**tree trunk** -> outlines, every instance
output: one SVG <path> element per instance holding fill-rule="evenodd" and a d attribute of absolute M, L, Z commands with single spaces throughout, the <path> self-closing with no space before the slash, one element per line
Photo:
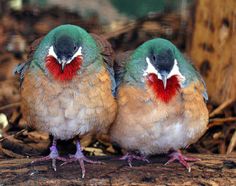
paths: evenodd
<path fill-rule="evenodd" d="M 235 56 L 236 48 L 236 4 L 236 0 L 222 0 L 224 1 L 216 0 L 198 0 L 195 13 L 195 19 L 193 35 L 192 42 L 190 49 L 190 53 L 191 57 L 203 76 L 206 82 L 209 95 L 212 101 L 218 104 L 230 99 L 236 99 L 236 54 Z"/>

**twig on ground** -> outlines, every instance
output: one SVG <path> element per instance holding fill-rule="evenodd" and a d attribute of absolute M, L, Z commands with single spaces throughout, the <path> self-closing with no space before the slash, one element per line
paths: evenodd
<path fill-rule="evenodd" d="M 27 131 L 27 129 L 23 129 L 21 130 L 15 134 L 6 136 L 7 137 L 3 137 L 1 140 L 0 138 L 0 142 L 1 142 L 6 139 L 14 136 L 16 137 L 26 131 Z"/>
<path fill-rule="evenodd" d="M 208 129 L 209 128 L 216 126 L 222 125 L 227 122 L 236 122 L 236 117 L 230 117 L 226 118 L 218 118 L 210 119 L 210 121 L 208 125 Z"/>
<path fill-rule="evenodd" d="M 3 110 L 8 109 L 14 107 L 16 107 L 20 106 L 20 102 L 15 102 L 17 103 L 13 103 L 6 105 L 5 105 L 1 107 L 0 106 L 0 111 Z"/>
<path fill-rule="evenodd" d="M 223 110 L 229 106 L 234 102 L 236 101 L 235 99 L 229 99 L 227 100 L 220 105 L 214 110 L 210 113 L 209 117 L 213 117 L 218 114 L 222 112 Z"/>

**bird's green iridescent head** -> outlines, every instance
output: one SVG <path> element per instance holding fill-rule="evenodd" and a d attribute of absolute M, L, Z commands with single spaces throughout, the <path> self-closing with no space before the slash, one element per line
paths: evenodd
<path fill-rule="evenodd" d="M 197 75 L 194 69 L 190 63 L 186 61 L 186 60 L 179 50 L 169 41 L 165 39 L 158 38 L 147 41 L 140 46 L 134 51 L 126 65 L 126 71 L 125 80 L 131 82 L 135 83 L 142 84 L 147 76 L 150 74 L 155 74 L 159 80 L 162 80 L 164 88 L 167 86 L 168 81 L 171 77 L 176 76 L 181 86 L 188 84 L 195 79 Z"/>
<path fill-rule="evenodd" d="M 93 63 L 98 56 L 100 52 L 98 48 L 94 39 L 83 29 L 78 26 L 72 25 L 62 25 L 55 28 L 48 33 L 43 39 L 36 50 L 33 57 L 33 62 L 46 72 L 52 75 L 56 79 L 64 81 L 65 80 L 71 80 L 77 73 L 81 68 L 86 67 Z"/>

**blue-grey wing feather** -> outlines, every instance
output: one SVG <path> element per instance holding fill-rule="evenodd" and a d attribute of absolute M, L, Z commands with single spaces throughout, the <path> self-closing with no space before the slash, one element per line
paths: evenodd
<path fill-rule="evenodd" d="M 22 63 L 17 65 L 14 70 L 14 72 L 13 70 L 14 74 L 19 74 L 20 78 L 20 87 L 22 85 L 24 78 L 25 73 L 29 67 L 31 62 L 32 61 L 27 61 L 29 62 Z"/>
<path fill-rule="evenodd" d="M 20 85 L 22 85 L 24 78 L 25 73 L 30 66 L 31 62 L 33 58 L 33 55 L 37 48 L 43 38 L 44 37 L 41 37 L 37 39 L 30 45 L 29 50 L 28 61 L 24 63 L 18 64 L 15 68 L 13 72 L 15 73 L 13 74 L 19 74 L 20 76 Z"/>
<path fill-rule="evenodd" d="M 115 60 L 114 69 L 115 74 L 116 88 L 116 92 L 123 80 L 124 76 L 126 72 L 126 67 L 125 69 L 126 64 L 128 61 L 130 57 L 133 52 L 134 51 L 125 51 L 127 52 L 120 53 L 116 56 Z"/>

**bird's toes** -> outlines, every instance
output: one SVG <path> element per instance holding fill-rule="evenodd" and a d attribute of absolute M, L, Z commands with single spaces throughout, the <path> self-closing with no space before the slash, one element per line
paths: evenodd
<path fill-rule="evenodd" d="M 38 158 L 32 161 L 31 164 L 33 164 L 39 162 L 47 161 L 51 159 L 51 157 L 49 155 L 45 157 Z"/>
<path fill-rule="evenodd" d="M 196 161 L 200 161 L 202 160 L 198 158 L 183 156 L 185 157 L 183 157 L 185 161 L 196 162 Z"/>
<path fill-rule="evenodd" d="M 54 171 L 58 170 L 56 168 L 56 159 L 52 159 L 52 166 Z"/>
<path fill-rule="evenodd" d="M 81 158 L 86 162 L 88 163 L 95 164 L 106 164 L 104 162 L 91 160 L 85 157 Z"/>
<path fill-rule="evenodd" d="M 58 157 L 55 159 L 65 162 L 68 160 L 66 158 L 62 157 Z"/>

